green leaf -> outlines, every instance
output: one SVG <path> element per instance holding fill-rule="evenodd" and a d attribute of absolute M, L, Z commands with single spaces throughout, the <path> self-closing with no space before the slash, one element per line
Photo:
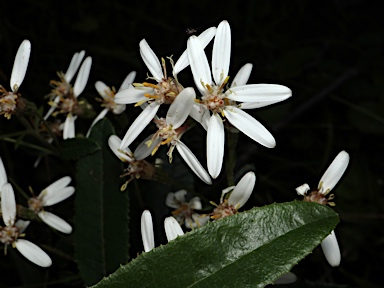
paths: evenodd
<path fill-rule="evenodd" d="M 275 204 L 254 209 L 214 222 L 193 231 L 147 253 L 144 253 L 127 265 L 121 267 L 115 273 L 99 282 L 94 288 L 133 287 L 262 287 L 274 281 L 281 275 L 287 272 L 296 264 L 313 250 L 334 228 L 338 222 L 338 216 L 330 208 L 314 203 L 296 201 L 287 203 Z"/>
<path fill-rule="evenodd" d="M 128 262 L 129 243 L 128 218 L 128 193 L 120 192 L 120 174 L 122 174 L 122 164 L 110 150 L 108 144 L 108 138 L 115 132 L 109 121 L 105 119 L 96 124 L 89 137 L 102 148 L 97 152 L 80 159 L 77 166 L 77 188 L 75 202 L 75 252 L 81 276 L 88 286 L 96 283 L 105 276 L 114 271 L 121 265 Z"/>
<path fill-rule="evenodd" d="M 62 142 L 61 145 L 60 150 L 62 158 L 66 160 L 75 160 L 85 156 L 93 153 L 101 149 L 101 146 L 94 139 L 90 138 L 71 138 L 73 139 L 68 139 Z"/>

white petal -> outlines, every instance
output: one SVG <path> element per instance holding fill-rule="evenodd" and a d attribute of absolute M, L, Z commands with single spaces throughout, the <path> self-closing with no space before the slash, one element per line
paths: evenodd
<path fill-rule="evenodd" d="M 133 154 L 137 160 L 142 160 L 146 158 L 150 155 L 152 154 L 152 152 L 157 145 L 160 144 L 161 140 L 160 138 L 157 138 L 150 143 L 152 144 L 148 147 L 146 143 L 153 138 L 154 134 L 151 134 L 151 135 L 144 139 L 138 146 L 135 150 Z"/>
<path fill-rule="evenodd" d="M 132 155 L 132 154 L 131 150 L 127 147 L 128 148 L 122 149 L 128 154 L 127 156 L 126 154 L 119 151 L 120 149 L 121 141 L 119 137 L 115 135 L 111 135 L 108 140 L 108 142 L 109 146 L 112 151 L 121 161 L 126 162 L 133 162 L 134 160 L 135 159 L 129 156 L 128 155 Z"/>
<path fill-rule="evenodd" d="M 180 141 L 178 141 L 176 145 L 176 148 L 184 160 L 196 175 L 203 181 L 208 184 L 212 184 L 212 182 L 209 175 L 206 171 L 202 166 L 196 157 L 189 149 L 185 144 Z"/>
<path fill-rule="evenodd" d="M 339 265 L 341 261 L 341 256 L 339 246 L 333 230 L 330 235 L 329 235 L 322 241 L 321 246 L 324 254 L 329 264 L 333 267 L 339 266 Z"/>
<path fill-rule="evenodd" d="M 231 87 L 241 86 L 246 85 L 247 81 L 248 82 L 253 66 L 253 65 L 249 63 L 247 63 L 240 69 L 234 78 L 232 82 Z"/>
<path fill-rule="evenodd" d="M 48 267 L 52 265 L 52 261 L 50 257 L 43 250 L 33 243 L 23 239 L 18 239 L 18 240 L 14 242 L 16 247 L 21 254 L 30 261 L 39 266 L 44 267 Z"/>
<path fill-rule="evenodd" d="M 221 171 L 223 161 L 224 153 L 224 145 L 225 139 L 224 126 L 221 117 L 215 112 L 211 117 L 208 127 L 207 136 L 206 141 L 207 139 L 207 163 L 209 174 L 215 179 L 217 178 Z"/>
<path fill-rule="evenodd" d="M 293 273 L 291 272 L 287 272 L 279 277 L 279 278 L 275 280 L 273 284 L 288 284 L 293 283 L 297 280 L 297 276 Z"/>
<path fill-rule="evenodd" d="M 130 145 L 145 128 L 149 123 L 155 116 L 160 106 L 160 104 L 156 102 L 152 102 L 147 108 L 145 108 L 132 124 L 126 133 L 121 143 L 120 148 L 124 149 Z"/>
<path fill-rule="evenodd" d="M 153 224 L 151 214 L 148 210 L 146 210 L 142 213 L 141 222 L 141 229 L 142 239 L 145 253 L 146 252 L 148 252 L 153 249 L 155 245 L 154 242 L 154 237 Z"/>
<path fill-rule="evenodd" d="M 160 63 L 157 56 L 156 55 L 153 51 L 148 44 L 144 38 L 143 40 L 141 40 L 139 44 L 141 57 L 146 65 L 152 76 L 160 82 L 164 77 L 161 64 Z"/>
<path fill-rule="evenodd" d="M 202 205 L 201 201 L 199 197 L 193 197 L 189 202 L 189 204 L 191 208 L 196 210 L 200 210 L 202 209 Z"/>
<path fill-rule="evenodd" d="M 171 216 L 172 217 L 167 217 L 164 222 L 164 224 L 166 235 L 168 242 L 172 241 L 173 240 L 179 236 L 184 235 L 184 233 L 180 225 L 175 218 Z"/>
<path fill-rule="evenodd" d="M 48 118 L 54 111 L 57 107 L 54 105 L 52 106 L 51 106 L 47 113 L 44 117 L 44 120 L 47 120 Z M 60 100 L 60 97 L 58 96 L 56 96 L 53 101 L 56 104 L 58 104 Z"/>
<path fill-rule="evenodd" d="M 214 37 L 216 32 L 216 27 L 210 27 L 201 33 L 198 37 L 200 41 L 203 48 L 204 49 Z M 188 54 L 186 49 L 174 65 L 173 74 L 176 75 L 184 69 L 189 65 Z"/>
<path fill-rule="evenodd" d="M 175 193 L 170 192 L 170 193 L 167 194 L 166 198 L 165 203 L 168 207 L 176 209 L 180 207 L 180 203 L 175 197 Z M 182 190 L 186 192 L 184 193 L 188 193 L 184 190 Z"/>
<path fill-rule="evenodd" d="M 10 82 L 11 88 L 13 92 L 17 92 L 20 86 L 24 79 L 28 65 L 31 49 L 31 44 L 29 40 L 24 40 L 19 47 L 16 55 L 12 71 Z"/>
<path fill-rule="evenodd" d="M 70 82 L 78 69 L 82 61 L 85 54 L 85 52 L 83 49 L 82 51 L 74 54 L 71 60 L 70 64 L 66 73 L 65 72 L 65 77 L 64 77 L 68 84 Z"/>
<path fill-rule="evenodd" d="M 213 46 L 212 63 L 212 74 L 216 85 L 220 86 L 228 75 L 229 67 L 230 63 L 231 49 L 231 32 L 230 27 L 228 22 L 224 20 L 218 25 Z"/>
<path fill-rule="evenodd" d="M 7 176 L 1 157 L 0 158 L 0 187 L 2 187 L 5 183 L 9 182 L 7 180 Z"/>
<path fill-rule="evenodd" d="M 50 206 L 60 202 L 70 197 L 75 192 L 75 188 L 71 186 L 67 186 L 71 181 L 71 177 L 67 176 L 64 177 L 56 181 L 43 190 L 39 195 L 38 198 L 42 200 L 44 206 Z"/>
<path fill-rule="evenodd" d="M 195 120 L 202 125 L 205 130 L 209 129 L 208 128 L 209 121 L 211 116 L 209 110 L 204 106 L 200 104 L 196 103 L 195 102 L 190 112 L 190 116 Z"/>
<path fill-rule="evenodd" d="M 63 138 L 64 140 L 67 139 L 75 138 L 75 124 L 76 116 L 75 118 L 72 114 L 68 114 L 64 123 L 63 134 Z"/>
<path fill-rule="evenodd" d="M 87 132 L 86 137 L 88 138 L 92 129 L 97 122 L 104 118 L 109 111 L 109 109 L 108 108 L 104 108 L 94 120 L 91 125 Z"/>
<path fill-rule="evenodd" d="M 23 233 L 29 225 L 31 221 L 27 221 L 19 219 L 18 219 L 15 224 L 15 226 L 19 229 L 19 233 Z"/>
<path fill-rule="evenodd" d="M 118 115 L 125 111 L 126 109 L 126 105 L 124 104 L 116 104 L 115 108 L 111 111 L 115 114 Z"/>
<path fill-rule="evenodd" d="M 187 45 L 188 57 L 195 83 L 199 90 L 202 95 L 206 94 L 205 93 L 205 86 L 203 86 L 202 81 L 206 86 L 206 84 L 211 85 L 212 81 L 210 69 L 206 55 L 202 46 L 199 39 L 195 36 L 191 36 L 188 40 Z"/>
<path fill-rule="evenodd" d="M 183 189 L 181 190 L 180 190 L 174 193 L 174 195 L 175 199 L 179 202 L 184 203 L 186 202 L 185 197 L 187 193 L 187 191 Z"/>
<path fill-rule="evenodd" d="M 319 188 L 321 193 L 325 193 L 330 190 L 334 188 L 334 187 L 338 182 L 344 173 L 348 165 L 349 161 L 349 154 L 345 151 L 341 151 L 336 157 L 330 165 L 324 174 L 321 178 L 318 188 Z"/>
<path fill-rule="evenodd" d="M 120 91 L 115 95 L 114 100 L 116 104 L 131 104 L 147 100 L 149 99 L 143 95 L 146 94 L 151 94 L 153 93 L 153 89 L 148 87 L 141 87 L 139 88 L 130 88 L 123 90 Z"/>
<path fill-rule="evenodd" d="M 246 102 L 264 102 L 268 101 L 269 102 L 274 101 L 274 103 L 282 101 L 292 96 L 292 91 L 287 87 L 282 85 L 272 84 L 247 84 L 249 85 L 238 86 L 230 88 L 226 93 L 227 97 L 228 98 L 235 101 Z"/>
<path fill-rule="evenodd" d="M 70 176 L 64 176 L 51 184 L 44 189 L 45 190 L 46 190 L 48 194 L 53 193 L 56 191 L 67 187 L 72 180 Z M 40 195 L 39 196 L 40 198 Z"/>
<path fill-rule="evenodd" d="M 118 91 L 120 91 L 130 88 L 132 84 L 133 83 L 136 76 L 136 71 L 133 71 L 129 73 L 124 80 L 121 85 Z"/>
<path fill-rule="evenodd" d="M 239 107 L 240 108 L 244 110 L 245 109 L 253 109 L 265 107 L 285 100 L 287 99 L 285 98 L 280 101 L 269 101 L 257 102 L 253 102 L 241 103 Z"/>
<path fill-rule="evenodd" d="M 247 113 L 236 107 L 233 106 L 229 108 L 224 110 L 224 113 L 229 122 L 246 135 L 255 141 L 266 147 L 271 148 L 275 147 L 276 143 L 274 138 L 270 132 L 259 122 Z"/>
<path fill-rule="evenodd" d="M 68 234 L 72 232 L 72 228 L 66 221 L 52 213 L 46 211 L 42 211 L 38 213 L 38 215 L 43 222 L 55 229 L 63 233 L 64 233 Z"/>
<path fill-rule="evenodd" d="M 73 94 L 77 97 L 82 93 L 87 83 L 89 76 L 92 63 L 92 59 L 89 55 L 84 61 L 80 68 L 79 72 L 76 79 L 73 90 Z"/>
<path fill-rule="evenodd" d="M 233 206 L 237 209 L 238 209 L 244 205 L 248 200 L 252 192 L 255 185 L 256 179 L 255 173 L 251 171 L 247 173 L 246 173 L 238 183 L 235 187 L 230 196 L 228 200 L 228 204 Z"/>
<path fill-rule="evenodd" d="M 309 185 L 306 183 L 300 186 L 295 189 L 298 195 L 300 195 L 304 196 L 310 189 Z"/>
<path fill-rule="evenodd" d="M 111 91 L 110 87 L 108 87 L 105 83 L 101 81 L 97 81 L 95 84 L 95 87 L 98 93 L 104 100 L 108 100 L 111 96 Z"/>
<path fill-rule="evenodd" d="M 16 204 L 14 192 L 12 185 L 9 183 L 7 183 L 2 186 L 1 191 L 1 207 L 2 217 L 5 224 L 5 225 L 9 226 L 14 224 L 15 223 L 16 213 Z"/>
<path fill-rule="evenodd" d="M 172 125 L 173 129 L 179 128 L 185 121 L 190 113 L 190 112 L 193 107 L 196 94 L 193 88 L 186 88 L 180 92 L 174 100 L 169 109 L 166 116 L 166 121 L 168 125 Z"/>

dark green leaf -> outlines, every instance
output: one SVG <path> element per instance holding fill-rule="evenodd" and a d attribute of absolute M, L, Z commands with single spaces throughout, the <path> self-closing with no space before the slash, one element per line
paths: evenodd
<path fill-rule="evenodd" d="M 128 221 L 128 193 L 124 193 L 120 191 L 121 182 L 119 176 L 122 172 L 122 167 L 121 163 L 110 150 L 108 146 L 108 137 L 114 133 L 113 128 L 108 120 L 102 120 L 94 127 L 90 136 L 102 149 L 79 160 L 77 168 L 77 187 L 75 203 L 75 238 L 76 244 L 75 248 L 76 256 L 81 276 L 87 285 L 91 285 L 96 283 L 103 277 L 116 270 L 120 264 L 127 263 L 128 259 L 129 240 Z"/>
<path fill-rule="evenodd" d="M 148 253 L 144 253 L 127 265 L 120 268 L 112 275 L 98 283 L 94 288 L 133 287 L 263 287 L 272 282 L 290 269 L 313 250 L 334 228 L 338 222 L 338 216 L 330 208 L 313 203 L 303 202 L 288 202 L 290 203 L 275 204 L 253 209 L 212 223 L 178 238 L 164 246 L 160 246 Z"/>
<path fill-rule="evenodd" d="M 85 156 L 93 153 L 101 149 L 101 146 L 94 139 L 90 138 L 71 138 L 73 139 L 68 139 L 62 142 L 60 149 L 61 155 L 63 159 L 68 160 L 75 160 Z"/>

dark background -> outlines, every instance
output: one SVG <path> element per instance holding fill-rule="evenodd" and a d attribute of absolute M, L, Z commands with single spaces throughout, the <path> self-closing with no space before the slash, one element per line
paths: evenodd
<path fill-rule="evenodd" d="M 66 70 L 73 53 L 83 49 L 94 58 L 89 83 L 83 95 L 92 105 L 97 94 L 93 86 L 94 81 L 100 80 L 117 87 L 131 70 L 138 71 L 137 82 L 143 81 L 147 72 L 139 54 L 138 43 L 144 37 L 159 57 L 174 55 L 175 61 L 184 50 L 189 36 L 185 32 L 187 28 L 193 28 L 201 32 L 225 19 L 229 21 L 232 31 L 232 50 L 230 76 L 234 77 L 239 68 L 247 62 L 254 65 L 249 83 L 273 83 L 286 85 L 292 89 L 293 97 L 286 102 L 249 112 L 273 132 L 277 142 L 276 148 L 267 150 L 240 134 L 237 148 L 238 154 L 236 169 L 238 177 L 250 168 L 257 172 L 257 183 L 252 202 L 246 208 L 278 202 L 290 201 L 297 198 L 294 188 L 306 182 L 314 189 L 322 174 L 340 150 L 346 150 L 351 156 L 350 166 L 335 191 L 336 210 L 342 219 L 336 230 L 342 253 L 341 267 L 331 269 L 324 259 L 321 250 L 317 249 L 292 270 L 300 279 L 291 287 L 381 287 L 384 255 L 383 211 L 384 207 L 383 187 L 384 183 L 384 119 L 383 16 L 378 1 L 237 1 L 225 2 L 196 0 L 190 3 L 182 1 L 42 1 L 1 1 L 0 32 L 0 83 L 8 88 L 9 78 L 17 48 L 25 38 L 32 42 L 32 52 L 27 75 L 20 90 L 26 98 L 47 109 L 44 97 L 50 91 L 49 80 L 56 78 L 56 71 Z M 35 156 L 13 148 L 9 143 L 0 142 L 0 149 L 9 175 L 18 183 L 42 183 L 47 173 L 60 174 L 60 169 L 75 170 L 68 163 L 64 168 L 51 165 L 48 171 L 31 169 Z M 49 274 L 36 268 L 46 283 L 52 283 L 52 287 L 80 287 L 82 281 L 67 275 L 76 275 L 76 264 L 54 265 Z M 9 265 L 8 256 L 0 256 L 0 287 L 37 287 L 23 276 L 24 270 L 18 267 L 5 274 L 3 268 Z M 131 120 L 138 115 L 138 110 L 128 110 L 124 116 L 109 115 L 119 135 L 123 136 Z M 218 192 L 212 196 L 207 189 L 217 191 L 227 186 L 224 174 L 209 189 L 197 181 L 196 188 L 204 199 L 218 201 Z M 133 214 L 160 200 L 153 191 L 141 197 L 152 198 L 150 202 L 137 204 L 134 194 L 131 200 Z M 16 119 L 0 119 L 0 133 L 8 132 L 18 125 Z M 137 228 L 133 223 L 133 240 L 132 256 L 141 250 Z M 185 141 L 191 146 L 200 141 L 201 134 L 197 133 Z M 92 119 L 79 121 L 79 131 L 85 132 Z M 180 76 L 181 83 L 189 83 L 190 72 L 186 69 Z M 203 145 L 199 157 L 204 154 Z"/>

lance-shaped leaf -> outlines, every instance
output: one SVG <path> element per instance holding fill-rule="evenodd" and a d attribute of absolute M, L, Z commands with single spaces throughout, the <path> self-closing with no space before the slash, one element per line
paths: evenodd
<path fill-rule="evenodd" d="M 93 285 L 104 277 L 113 272 L 122 264 L 127 263 L 129 250 L 128 229 L 128 193 L 121 193 L 120 188 L 121 183 L 119 175 L 123 173 L 121 163 L 110 150 L 108 146 L 108 137 L 114 133 L 114 129 L 108 120 L 104 119 L 98 122 L 93 128 L 89 138 L 95 141 L 102 149 L 78 160 L 76 182 L 77 182 L 75 204 L 75 225 L 74 229 L 75 239 L 75 252 L 80 273 L 86 285 Z"/>
<path fill-rule="evenodd" d="M 60 150 L 61 156 L 63 159 L 70 160 L 75 160 L 85 156 L 93 153 L 101 149 L 100 146 L 95 140 L 87 138 L 70 138 L 72 139 L 67 139 L 61 143 Z"/>
<path fill-rule="evenodd" d="M 262 287 L 269 284 L 288 271 L 315 248 L 334 228 L 338 221 L 338 216 L 328 207 L 314 203 L 296 201 L 287 203 L 275 204 L 254 209 L 225 218 L 202 227 L 177 238 L 166 245 L 155 248 L 148 253 L 144 253 L 130 263 L 118 269 L 115 273 L 99 282 L 94 288 L 135 287 Z"/>

